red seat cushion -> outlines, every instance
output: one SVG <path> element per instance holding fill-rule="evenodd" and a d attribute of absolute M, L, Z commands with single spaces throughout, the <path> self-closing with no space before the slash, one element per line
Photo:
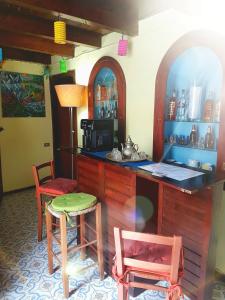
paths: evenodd
<path fill-rule="evenodd" d="M 126 257 L 135 259 L 148 262 L 169 265 L 171 265 L 172 251 L 172 247 L 170 246 L 151 243 L 145 242 L 135 241 L 129 240 L 125 240 L 124 243 L 124 256 Z M 180 256 L 179 277 L 181 277 L 183 273 L 183 261 L 182 256 Z M 138 271 L 142 271 L 146 272 L 146 270 L 143 270 L 138 268 L 132 267 L 131 269 Z M 170 274 L 165 273 L 161 275 L 163 275 L 166 277 Z M 153 273 L 157 274 L 157 271 Z"/>
<path fill-rule="evenodd" d="M 139 260 L 147 261 L 148 262 L 164 264 L 169 265 L 171 264 L 171 261 L 172 247 L 164 245 L 157 244 L 144 242 L 126 240 L 124 244 L 125 248 L 125 257 L 133 258 Z"/>
<path fill-rule="evenodd" d="M 39 190 L 43 193 L 47 193 L 57 195 L 61 195 L 74 192 L 75 188 L 77 187 L 77 183 L 75 180 L 64 178 L 58 178 L 51 180 L 41 185 Z"/>

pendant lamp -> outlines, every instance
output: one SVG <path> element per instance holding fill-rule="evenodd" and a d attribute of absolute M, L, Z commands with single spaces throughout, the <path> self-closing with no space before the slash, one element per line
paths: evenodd
<path fill-rule="evenodd" d="M 125 56 L 127 55 L 128 47 L 128 41 L 126 38 L 125 40 L 123 36 L 122 35 L 122 39 L 119 40 L 118 47 L 118 55 L 121 56 Z"/>
<path fill-rule="evenodd" d="M 66 44 L 66 25 L 64 21 L 63 21 L 58 20 L 54 22 L 54 42 L 58 44 Z"/>

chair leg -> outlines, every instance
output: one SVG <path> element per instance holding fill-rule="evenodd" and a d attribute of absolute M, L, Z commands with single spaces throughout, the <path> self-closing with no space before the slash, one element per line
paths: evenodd
<path fill-rule="evenodd" d="M 36 196 L 37 203 L 38 217 L 38 242 L 42 241 L 42 226 L 43 222 L 42 207 L 41 197 L 40 193 L 37 193 Z"/>
<path fill-rule="evenodd" d="M 102 226 L 101 209 L 101 203 L 98 203 L 96 207 L 96 230 L 97 248 L 97 253 L 99 269 L 100 276 L 101 280 L 104 279 L 104 268 L 103 253 L 103 249 L 102 232 Z"/>
<path fill-rule="evenodd" d="M 80 241 L 81 245 L 84 245 L 85 243 L 85 239 L 84 241 L 85 237 L 85 215 L 83 214 L 81 215 L 80 216 Z M 81 259 L 84 259 L 86 255 L 86 247 L 82 247 L 84 248 L 81 248 Z"/>
<path fill-rule="evenodd" d="M 53 260 L 52 243 L 52 216 L 50 212 L 46 208 L 46 227 L 47 237 L 48 255 L 48 264 L 49 274 L 52 274 L 53 272 Z"/>
<path fill-rule="evenodd" d="M 67 299 L 69 296 L 69 282 L 68 275 L 66 271 L 67 263 L 67 241 L 66 222 L 66 217 L 63 213 L 60 217 L 60 227 L 61 245 L 62 263 L 62 277 L 63 283 L 64 295 Z"/>
<path fill-rule="evenodd" d="M 124 284 L 119 283 L 118 286 L 118 300 L 127 300 L 126 290 L 124 286 L 122 285 Z"/>

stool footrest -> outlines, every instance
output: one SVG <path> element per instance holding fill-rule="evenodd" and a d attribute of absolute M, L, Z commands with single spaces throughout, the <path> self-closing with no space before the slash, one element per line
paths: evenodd
<path fill-rule="evenodd" d="M 97 252 L 97 250 L 92 244 L 88 246 L 90 247 L 90 248 L 95 251 L 96 254 Z M 85 238 L 84 239 L 84 240 L 87 244 L 89 241 Z"/>
<path fill-rule="evenodd" d="M 87 227 L 91 230 L 92 230 L 92 232 L 96 233 L 96 230 L 88 224 L 89 223 L 84 222 Z"/>
<path fill-rule="evenodd" d="M 80 245 L 69 248 L 67 250 L 68 253 L 74 252 L 78 251 L 78 250 L 89 246 L 95 243 L 97 243 L 97 240 L 93 240 L 93 241 L 87 243 L 83 245 Z"/>
<path fill-rule="evenodd" d="M 61 266 L 62 263 L 57 254 L 52 251 L 51 252 L 52 254 L 56 259 Z"/>
<path fill-rule="evenodd" d="M 61 246 L 60 240 L 53 234 L 52 235 L 52 236 L 57 243 L 58 244 Z"/>

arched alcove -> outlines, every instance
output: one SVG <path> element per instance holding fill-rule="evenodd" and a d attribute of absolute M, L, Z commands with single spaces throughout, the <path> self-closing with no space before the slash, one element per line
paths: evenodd
<path fill-rule="evenodd" d="M 225 133 L 224 116 L 225 110 L 224 91 L 225 83 L 224 79 L 225 63 L 225 44 L 222 37 L 213 33 L 199 31 L 186 34 L 174 43 L 168 51 L 162 61 L 158 70 L 156 82 L 154 124 L 154 143 L 153 156 L 156 161 L 171 159 L 187 165 L 189 159 L 194 159 L 198 161 L 202 164 L 209 163 L 215 166 L 218 170 L 222 170 L 225 159 L 225 154 L 223 150 L 225 145 Z M 182 94 L 186 96 L 187 114 L 191 104 L 193 91 L 200 93 L 199 102 L 195 102 L 199 113 L 192 119 L 190 114 L 180 121 L 176 115 L 172 121 L 168 117 L 169 101 L 174 93 L 179 107 L 179 100 Z M 213 149 L 209 149 L 204 146 L 204 143 L 200 146 L 200 142 L 204 140 L 208 127 L 212 128 L 215 141 Z M 195 146 L 188 144 L 188 140 L 193 124 L 196 126 L 198 133 L 198 142 Z M 212 115 L 210 120 L 206 120 L 203 113 L 210 97 L 213 110 Z M 216 118 L 216 108 L 218 113 L 218 107 L 220 107 L 220 116 Z M 180 143 L 180 136 L 185 140 L 184 144 Z"/>
<path fill-rule="evenodd" d="M 88 88 L 88 117 L 91 119 L 115 119 L 115 127 L 118 128 L 116 134 L 118 139 L 118 143 L 124 142 L 126 131 L 126 86 L 125 77 L 121 67 L 115 59 L 111 57 L 105 56 L 98 60 L 92 69 L 89 81 Z"/>

